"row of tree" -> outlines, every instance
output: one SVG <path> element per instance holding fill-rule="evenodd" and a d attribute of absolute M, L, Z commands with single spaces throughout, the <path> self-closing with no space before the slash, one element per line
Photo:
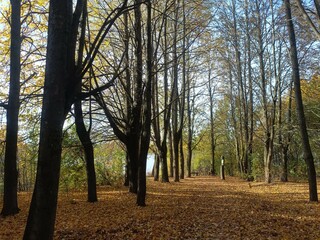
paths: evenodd
<path fill-rule="evenodd" d="M 219 22 L 215 26 L 220 32 L 218 39 L 220 44 L 215 56 L 220 59 L 219 64 L 223 64 L 224 70 L 219 66 L 215 66 L 220 70 L 216 71 L 225 77 L 221 87 L 229 93 L 223 95 L 224 100 L 229 102 L 230 106 L 228 114 L 230 129 L 233 133 L 230 140 L 234 142 L 236 165 L 241 174 L 252 180 L 254 158 L 259 154 L 263 160 L 264 176 L 265 182 L 270 183 L 272 179 L 271 168 L 276 159 L 282 166 L 281 180 L 288 181 L 288 171 L 289 151 L 292 147 L 293 127 L 297 122 L 301 132 L 301 146 L 307 166 L 310 186 L 310 199 L 317 201 L 316 176 L 315 168 L 307 130 L 300 88 L 299 61 L 304 63 L 309 54 L 318 54 L 316 39 L 311 34 L 303 19 L 297 19 L 297 29 L 303 38 L 296 41 L 291 12 L 291 3 L 280 1 L 238 1 L 232 0 L 224 3 L 218 8 L 216 17 Z M 292 118 L 292 98 L 295 98 L 295 105 L 297 109 L 296 122 Z M 292 5 L 295 12 L 299 16 L 299 11 L 307 8 L 299 1 L 299 10 L 296 5 Z M 253 146 L 261 140 L 259 145 L 263 147 L 263 151 L 257 151 Z M 311 73 L 316 75 L 317 68 Z M 313 6 L 317 6 L 316 0 Z"/>
<path fill-rule="evenodd" d="M 49 5 L 44 1 L 12 0 L 10 9 L 4 9 L 1 28 L 12 30 L 2 37 L 1 54 L 3 69 L 1 80 L 6 81 L 5 72 L 10 71 L 8 99 L 0 102 L 6 113 L 6 127 L 4 163 L 4 196 L 2 216 L 19 213 L 17 198 L 18 175 L 17 166 L 18 142 L 30 146 L 39 140 L 36 175 L 34 190 L 24 239 L 52 239 L 53 233 L 59 184 L 63 139 L 75 127 L 84 155 L 87 178 L 88 201 L 97 202 L 95 161 L 95 148 L 100 142 L 114 140 L 120 142 L 126 153 L 126 182 L 130 192 L 137 194 L 137 205 L 145 207 L 146 187 L 146 162 L 149 151 L 155 153 L 154 179 L 168 182 L 171 175 L 176 181 L 192 174 L 195 169 L 192 158 L 199 154 L 193 151 L 205 148 L 210 151 L 206 172 L 214 175 L 219 164 L 217 160 L 222 154 L 233 164 L 227 167 L 231 174 L 235 169 L 241 176 L 250 179 L 255 176 L 255 163 L 261 159 L 264 170 L 264 181 L 272 182 L 271 167 L 276 161 L 282 165 L 282 179 L 287 182 L 288 168 L 294 140 L 301 143 L 308 171 L 311 201 L 317 201 L 316 174 L 301 97 L 299 67 L 310 66 L 306 59 L 313 61 L 308 54 L 316 55 L 317 42 L 309 30 L 317 31 L 317 11 L 309 13 L 307 6 L 299 1 L 297 5 L 290 5 L 289 1 L 239 1 L 233 0 L 217 3 L 206 0 L 129 1 L 51 0 Z M 291 9 L 295 12 L 303 12 L 304 19 L 296 18 L 294 30 Z M 302 138 L 294 134 L 296 118 L 299 124 Z M 315 0 L 311 7 L 318 9 L 319 3 Z M 291 111 L 295 104 L 298 110 L 296 115 Z M 295 41 L 295 30 L 301 37 Z M 209 143 L 204 146 L 206 137 Z M 296 102 L 292 102 L 294 93 Z"/>

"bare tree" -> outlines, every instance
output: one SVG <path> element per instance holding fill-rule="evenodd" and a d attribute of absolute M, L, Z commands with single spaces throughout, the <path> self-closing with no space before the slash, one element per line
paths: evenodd
<path fill-rule="evenodd" d="M 318 202 L 317 183 L 315 166 L 314 165 L 314 160 L 312 152 L 310 145 L 308 133 L 306 123 L 300 85 L 300 79 L 299 66 L 297 54 L 296 41 L 294 26 L 293 24 L 291 11 L 290 0 L 284 0 L 288 33 L 290 44 L 290 53 L 292 68 L 292 75 L 294 84 L 296 104 L 296 108 L 297 112 L 300 129 L 300 133 L 301 135 L 303 148 L 304 158 L 308 168 L 309 192 L 309 200 L 311 201 Z"/>

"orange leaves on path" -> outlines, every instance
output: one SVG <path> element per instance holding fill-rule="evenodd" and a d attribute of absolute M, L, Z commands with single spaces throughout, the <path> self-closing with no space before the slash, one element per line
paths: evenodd
<path fill-rule="evenodd" d="M 277 183 L 271 184 L 253 183 L 249 184 L 236 178 L 229 178 L 225 181 L 221 181 L 218 177 L 198 177 L 182 180 L 178 183 L 158 183 L 148 179 L 147 207 L 142 208 L 135 205 L 135 196 L 127 192 L 126 188 L 116 189 L 109 187 L 101 187 L 98 192 L 99 202 L 93 204 L 86 202 L 86 193 L 78 193 L 60 194 L 56 224 L 55 239 L 320 239 L 320 205 L 313 203 L 308 203 L 308 186 L 304 183 Z M 23 193 L 19 195 L 21 211 L 20 215 L 0 219 L 0 239 L 21 239 L 27 215 L 28 207 L 32 194 Z"/>

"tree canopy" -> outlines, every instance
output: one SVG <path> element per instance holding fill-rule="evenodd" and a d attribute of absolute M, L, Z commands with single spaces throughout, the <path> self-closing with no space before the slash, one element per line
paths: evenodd
<path fill-rule="evenodd" d="M 320 167 L 319 136 L 320 105 L 319 30 L 320 5 L 318 1 L 262 0 L 244 1 L 176 0 L 155 1 L 127 0 L 122 1 L 68 0 L 13 0 L 0 3 L 0 164 L 0 189 L 3 196 L 2 216 L 19 213 L 18 192 L 34 190 L 24 239 L 39 238 L 48 239 L 53 238 L 58 192 L 86 189 L 88 202 L 98 202 L 97 185 L 127 186 L 129 192 L 135 194 L 137 206 L 147 206 L 147 172 L 151 172 L 154 181 L 175 182 L 197 175 L 217 175 L 222 164 L 227 175 L 236 176 L 249 181 L 263 181 L 268 184 L 280 180 L 284 182 L 305 179 L 309 181 L 309 201 L 318 201 L 316 174 Z M 153 162 L 153 169 L 146 170 L 148 160 Z"/>

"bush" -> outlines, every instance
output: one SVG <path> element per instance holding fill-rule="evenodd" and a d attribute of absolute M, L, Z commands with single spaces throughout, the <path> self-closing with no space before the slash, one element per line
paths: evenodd
<path fill-rule="evenodd" d="M 117 142 L 111 142 L 103 144 L 96 147 L 95 152 L 96 169 L 97 185 L 104 185 L 119 186 L 123 185 L 124 179 L 124 175 L 125 171 L 124 171 L 126 155 L 124 150 L 120 148 L 121 147 L 115 143 Z"/>
<path fill-rule="evenodd" d="M 262 181 L 264 178 L 264 168 L 263 157 L 258 154 L 254 154 L 252 160 L 252 176 L 255 180 L 260 181 Z"/>

